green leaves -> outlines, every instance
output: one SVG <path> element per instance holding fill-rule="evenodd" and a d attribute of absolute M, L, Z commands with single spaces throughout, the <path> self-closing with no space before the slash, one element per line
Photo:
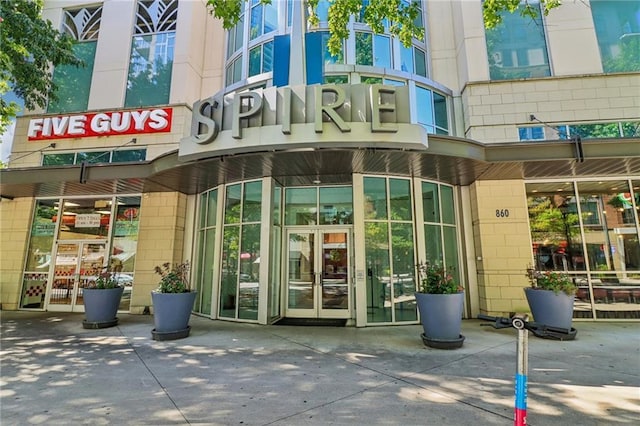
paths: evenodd
<path fill-rule="evenodd" d="M 0 1 L 0 47 L 0 95 L 11 89 L 24 100 L 25 108 L 32 109 L 37 106 L 45 108 L 48 99 L 55 99 L 56 86 L 52 81 L 52 66 L 65 65 L 81 66 L 82 62 L 74 55 L 73 48 L 74 40 L 69 36 L 54 29 L 50 21 L 44 21 L 41 16 L 43 0 L 14 0 L 10 1 Z M 3 131 L 10 118 L 15 116 L 18 111 L 17 104 L 0 99 L 0 132 Z"/>
<path fill-rule="evenodd" d="M 546 17 L 552 9 L 561 5 L 561 0 L 541 0 L 537 1 L 531 0 L 484 0 L 482 3 L 484 23 L 486 29 L 491 29 L 495 28 L 502 23 L 502 13 L 507 12 L 514 13 L 522 3 L 520 10 L 520 15 L 524 17 L 529 17 L 535 20 L 538 16 L 538 2 L 542 7 L 542 12 Z"/>

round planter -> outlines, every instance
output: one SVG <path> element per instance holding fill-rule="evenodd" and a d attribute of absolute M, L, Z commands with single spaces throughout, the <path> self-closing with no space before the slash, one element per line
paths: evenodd
<path fill-rule="evenodd" d="M 415 295 L 418 308 L 424 333 L 422 337 L 424 343 L 428 346 L 441 349 L 450 349 L 461 347 L 465 337 L 460 334 L 463 308 L 464 302 L 464 292 L 452 294 L 434 294 L 416 293 Z"/>
<path fill-rule="evenodd" d="M 117 325 L 118 321 L 116 317 L 117 312 L 124 289 L 123 287 L 117 287 L 112 289 L 92 289 L 84 288 L 82 291 L 85 314 L 85 321 L 83 321 L 83 328 L 104 328 Z"/>
<path fill-rule="evenodd" d="M 535 322 L 539 324 L 570 330 L 572 325 L 574 296 L 570 296 L 562 292 L 556 293 L 550 290 L 545 290 L 529 288 L 525 288 L 524 291 Z"/>
<path fill-rule="evenodd" d="M 190 317 L 194 304 L 197 292 L 193 291 L 184 293 L 161 293 L 151 292 L 154 311 L 154 322 L 155 328 L 152 332 L 152 336 L 154 340 L 172 340 L 187 337 L 190 331 L 189 322 Z"/>

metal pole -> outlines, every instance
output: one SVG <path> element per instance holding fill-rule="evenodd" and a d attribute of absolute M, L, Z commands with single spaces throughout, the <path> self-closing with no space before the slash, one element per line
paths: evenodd
<path fill-rule="evenodd" d="M 528 331 L 525 327 L 527 316 L 523 317 L 514 317 L 512 321 L 512 326 L 518 330 L 517 351 L 517 370 L 515 380 L 515 403 L 514 426 L 526 426 L 527 404 L 527 389 L 528 355 Z"/>

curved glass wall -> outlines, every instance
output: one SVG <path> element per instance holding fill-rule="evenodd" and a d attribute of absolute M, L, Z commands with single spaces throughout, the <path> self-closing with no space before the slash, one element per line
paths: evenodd
<path fill-rule="evenodd" d="M 640 206 L 640 182 L 629 180 L 610 180 L 606 181 L 541 182 L 526 183 L 534 265 L 535 269 L 563 271 L 572 276 L 579 287 L 574 308 L 574 318 L 640 318 L 640 227 L 638 219 Z"/>

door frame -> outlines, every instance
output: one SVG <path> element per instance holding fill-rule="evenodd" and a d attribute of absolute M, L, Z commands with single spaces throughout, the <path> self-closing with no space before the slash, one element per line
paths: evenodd
<path fill-rule="evenodd" d="M 82 258 L 85 246 L 92 244 L 102 244 L 104 247 L 104 254 L 100 268 L 100 272 L 105 265 L 108 259 L 108 241 L 105 239 L 91 239 L 89 240 L 84 239 L 80 240 L 59 240 L 55 242 L 48 282 L 47 283 L 44 307 L 45 310 L 55 312 L 84 312 L 84 305 L 82 302 L 78 303 L 80 290 L 83 277 L 96 276 L 93 273 L 89 274 L 81 275 Z M 60 304 L 56 303 L 51 303 L 51 298 L 54 289 L 53 286 L 56 279 L 56 269 L 59 249 L 61 245 L 77 245 L 77 253 L 75 267 L 75 272 L 73 275 L 73 287 L 71 291 L 69 303 Z"/>
<path fill-rule="evenodd" d="M 287 227 L 284 232 L 283 257 L 283 271 L 282 290 L 284 302 L 283 307 L 283 317 L 293 318 L 351 319 L 354 293 L 353 286 L 353 227 L 349 226 L 322 225 L 320 226 L 305 226 Z M 328 233 L 342 233 L 346 234 L 347 264 L 346 275 L 347 307 L 343 309 L 331 309 L 323 308 L 322 299 L 322 285 L 323 275 L 327 271 L 318 271 L 316 265 L 322 268 L 323 236 Z M 312 286 L 314 307 L 306 309 L 289 308 L 289 274 L 290 234 L 305 233 L 314 234 L 314 268 Z"/>

